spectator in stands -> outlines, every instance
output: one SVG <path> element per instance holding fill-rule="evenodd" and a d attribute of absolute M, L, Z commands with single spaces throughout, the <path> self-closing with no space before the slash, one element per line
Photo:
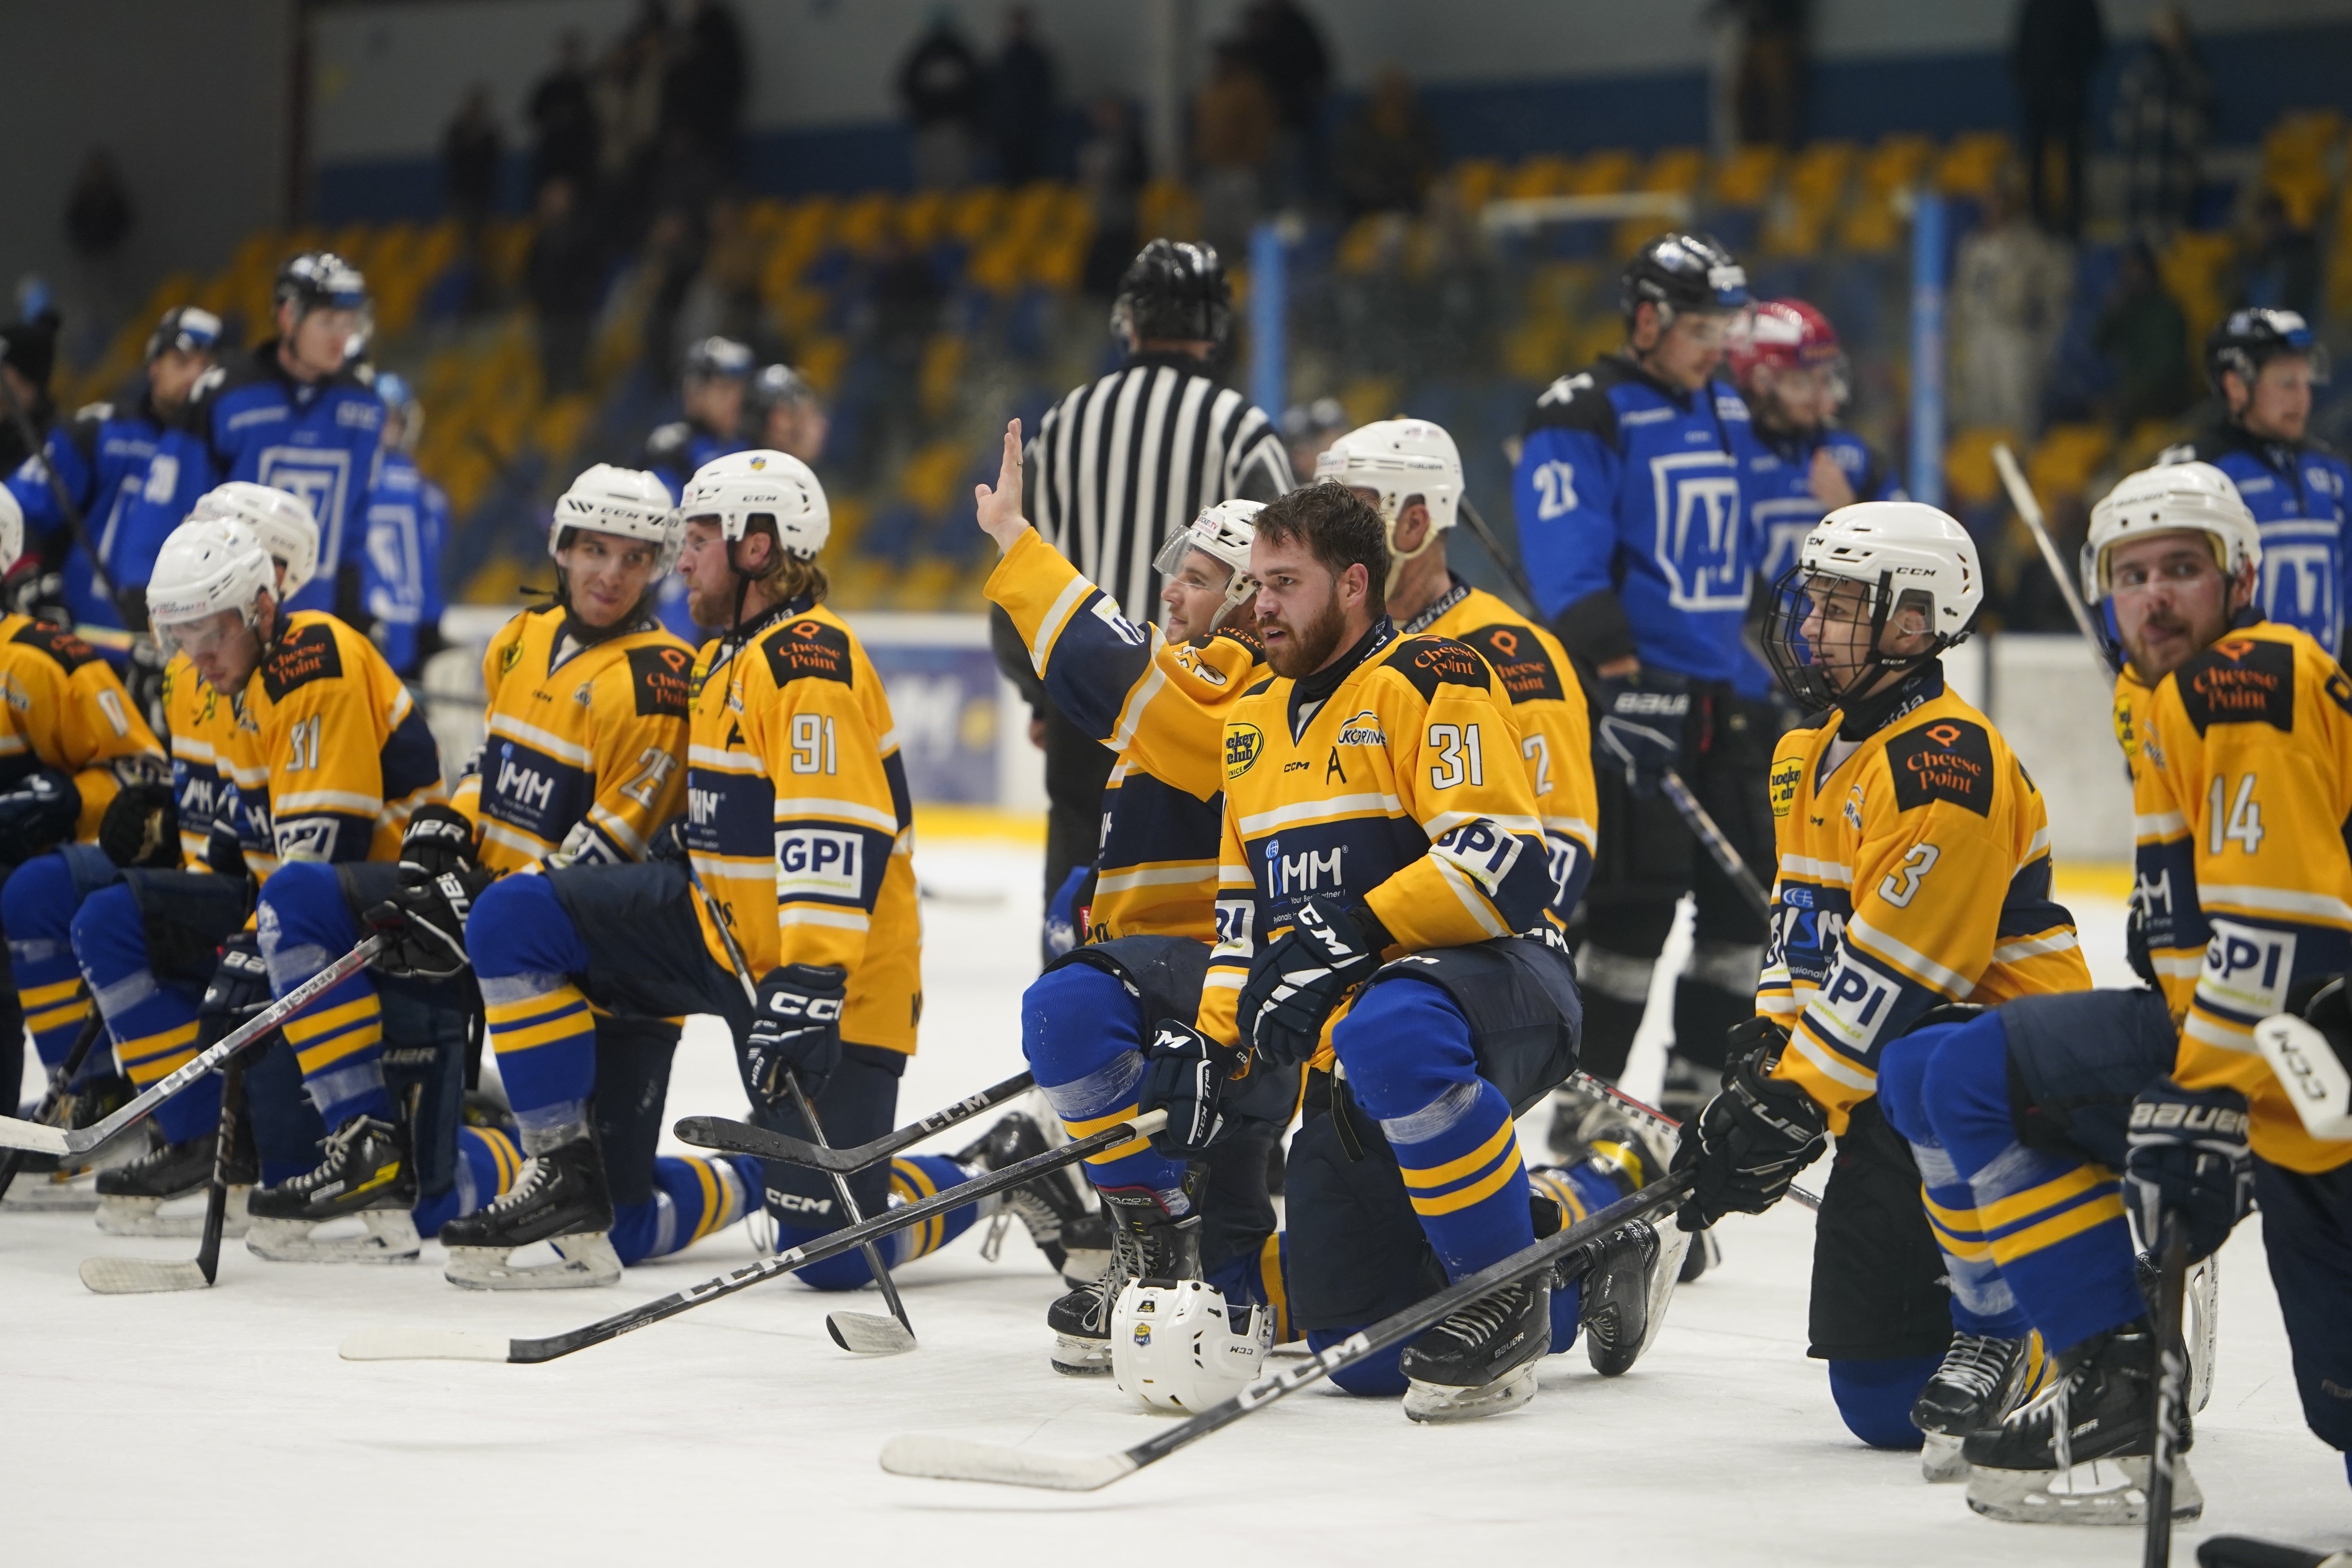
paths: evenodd
<path fill-rule="evenodd" d="M 661 121 L 665 131 L 682 132 L 685 148 L 717 175 L 730 176 L 738 166 L 749 71 L 740 24 L 730 8 L 719 0 L 686 0 L 678 26 L 668 37 L 664 63 L 661 95 Z"/>
<path fill-rule="evenodd" d="M 1740 42 L 1732 90 L 1734 118 L 1740 143 L 1795 148 L 1801 136 L 1810 0 L 1724 0 L 1724 8 L 1740 26 Z"/>
<path fill-rule="evenodd" d="M 2126 207 L 2129 230 L 2158 240 L 2189 220 L 2200 178 L 2200 158 L 2212 127 L 2214 91 L 2180 9 L 2167 5 L 2151 19 L 2148 42 L 2124 68 L 2112 120 L 2112 131 L 2126 168 Z"/>
<path fill-rule="evenodd" d="M 2134 240 L 2124 248 L 2115 294 L 2101 315 L 2094 332 L 2095 346 L 2115 373 L 2113 419 L 2120 431 L 2127 431 L 2146 419 L 2171 419 L 2186 412 L 2197 398 L 2197 385 L 2188 350 L 2188 329 L 2185 314 L 2162 284 L 2154 255 L 2145 240 Z"/>
<path fill-rule="evenodd" d="M 2031 436 L 2040 426 L 2042 390 L 2071 299 L 2074 268 L 2068 248 L 2036 227 L 2018 205 L 2015 176 L 2004 174 L 1986 197 L 1983 222 L 1962 239 L 1958 250 L 1951 289 L 1953 332 L 1952 415 L 1958 425 L 1996 427 Z"/>
<path fill-rule="evenodd" d="M 2105 35 L 2097 0 L 2021 0 L 2010 58 L 2022 113 L 2022 139 L 2032 215 L 2046 231 L 2071 240 L 2079 236 L 2084 211 L 2084 161 L 2090 79 L 2105 47 Z M 2063 189 L 2053 190 L 2048 180 L 2053 150 L 2063 163 Z"/>
<path fill-rule="evenodd" d="M 1292 0 L 1255 0 L 1242 18 L 1242 30 L 1248 53 L 1272 98 L 1277 119 L 1273 172 L 1276 178 L 1275 199 L 1292 205 L 1316 196 L 1322 189 L 1324 174 L 1323 114 L 1331 76 L 1330 58 L 1315 21 Z"/>
<path fill-rule="evenodd" d="M 1006 14 L 1006 37 L 991 74 L 990 95 L 1000 181 L 1016 186 L 1047 175 L 1057 110 L 1055 62 L 1036 37 L 1034 15 L 1028 5 L 1016 5 Z"/>
<path fill-rule="evenodd" d="M 2251 229 L 2240 258 L 2231 301 L 2234 308 L 2254 307 L 2292 310 L 2312 320 L 2318 314 L 2320 268 L 2318 251 L 2312 233 L 2296 226 L 2284 198 L 2274 190 L 2264 190 L 2257 199 Z"/>
<path fill-rule="evenodd" d="M 491 106 L 490 89 L 478 84 L 469 89 L 457 114 L 446 129 L 443 141 L 443 176 L 447 210 L 470 232 L 487 223 L 497 206 L 504 144 Z"/>
<path fill-rule="evenodd" d="M 65 216 L 66 236 L 76 255 L 88 261 L 103 262 L 117 255 L 127 239 L 133 225 L 133 209 L 120 170 L 110 152 L 100 147 L 89 153 L 68 193 Z"/>
<path fill-rule="evenodd" d="M 526 262 L 525 288 L 536 313 L 544 385 L 548 397 L 559 397 L 582 390 L 593 320 L 603 295 L 606 257 L 600 229 L 580 199 L 578 184 L 569 176 L 557 175 L 541 185 L 535 209 L 536 225 Z"/>
<path fill-rule="evenodd" d="M 1381 72 L 1369 94 L 1339 131 L 1333 157 L 1334 175 L 1347 215 L 1351 218 L 1369 212 L 1416 210 L 1444 160 L 1443 143 L 1435 125 L 1422 106 L 1414 88 L 1402 71 L 1391 66 Z"/>
<path fill-rule="evenodd" d="M 1211 78 L 1196 92 L 1193 108 L 1194 160 L 1200 171 L 1199 188 L 1204 237 L 1223 255 L 1246 256 L 1248 237 L 1260 212 L 1264 174 L 1281 126 L 1276 102 L 1246 42 L 1231 37 L 1215 45 Z"/>
<path fill-rule="evenodd" d="M 957 188 L 968 183 L 987 93 L 985 71 L 958 26 L 953 11 L 942 6 L 936 12 L 929 27 L 908 56 L 898 76 L 898 89 L 913 132 L 912 159 L 916 184 L 928 188 Z"/>
<path fill-rule="evenodd" d="M 1089 129 L 1076 153 L 1077 178 L 1087 197 L 1095 227 L 1081 284 L 1090 298 L 1108 300 L 1116 293 L 1118 283 L 1137 247 L 1139 198 L 1150 174 L 1149 156 L 1131 104 L 1117 92 L 1105 92 L 1095 99 L 1088 110 Z"/>
<path fill-rule="evenodd" d="M 650 195 L 659 129 L 666 16 L 656 0 L 651 0 L 609 51 L 593 87 L 598 123 L 603 190 L 609 198 L 602 204 L 614 249 L 633 249 L 651 221 L 653 211 Z"/>
<path fill-rule="evenodd" d="M 758 275 L 765 249 L 751 230 L 740 201 L 723 196 L 709 203 L 705 211 L 701 264 L 684 296 L 674 331 L 677 352 L 682 354 L 687 344 L 715 335 L 743 342 L 754 336 L 759 324 Z"/>
<path fill-rule="evenodd" d="M 534 87 L 525 110 L 533 133 L 532 176 L 534 197 L 552 179 L 571 181 L 574 208 L 594 188 L 598 169 L 600 134 L 588 69 L 586 36 L 575 27 L 563 34 L 555 65 Z"/>

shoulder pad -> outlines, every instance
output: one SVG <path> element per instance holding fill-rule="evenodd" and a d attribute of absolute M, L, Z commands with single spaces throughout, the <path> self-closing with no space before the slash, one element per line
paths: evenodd
<path fill-rule="evenodd" d="M 1607 393 L 1616 379 L 1605 364 L 1597 364 L 1590 369 L 1558 378 L 1539 395 L 1523 424 L 1523 435 L 1543 428 L 1580 429 L 1612 446 L 1617 439 L 1618 414 Z"/>
<path fill-rule="evenodd" d="M 1258 637 L 1243 628 L 1229 626 L 1223 626 L 1207 637 L 1195 639 L 1195 646 L 1205 647 L 1220 640 L 1231 641 L 1244 647 L 1256 659 L 1264 659 L 1264 649 L 1262 642 Z"/>
<path fill-rule="evenodd" d="M 1565 696 L 1559 671 L 1533 628 L 1523 625 L 1498 623 L 1465 631 L 1459 639 L 1477 652 L 1492 668 L 1515 703 L 1541 699 L 1560 700 Z"/>
<path fill-rule="evenodd" d="M 843 629 L 814 617 L 805 616 L 790 621 L 768 634 L 760 641 L 775 684 L 781 688 L 799 679 L 831 679 L 848 686 L 854 682 L 848 635 Z"/>
<path fill-rule="evenodd" d="M 1269 676 L 1244 691 L 1244 697 L 1254 697 L 1267 692 L 1275 683 L 1276 677 Z"/>
<path fill-rule="evenodd" d="M 694 658 L 681 645 L 667 641 L 629 650 L 626 656 L 636 713 L 641 717 L 688 718 L 690 711 L 690 687 Z"/>
<path fill-rule="evenodd" d="M 1494 678 L 1484 660 L 1465 645 L 1451 638 L 1423 634 L 1402 638 L 1384 657 L 1381 663 L 1406 678 L 1425 701 L 1433 700 L 1439 686 L 1453 684 L 1486 689 Z"/>
<path fill-rule="evenodd" d="M 283 701 L 291 691 L 314 681 L 339 679 L 344 673 L 340 647 L 332 626 L 322 621 L 294 626 L 280 639 L 261 668 L 265 691 L 272 701 Z"/>
<path fill-rule="evenodd" d="M 102 656 L 71 631 L 34 620 L 18 630 L 10 640 L 16 645 L 36 649 L 47 656 L 68 674 Z"/>
<path fill-rule="evenodd" d="M 646 446 L 646 455 L 649 464 L 674 462 L 683 458 L 688 447 L 692 434 L 691 426 L 686 421 L 674 421 L 656 427 L 647 436 Z"/>
<path fill-rule="evenodd" d="M 1890 739 L 1885 748 L 1898 808 L 1906 811 L 1938 801 L 1949 802 L 1989 817 L 1995 789 L 1994 759 L 1989 733 L 1981 724 L 1958 718 L 1938 718 L 1904 731 Z M 1773 777 L 1776 789 L 1780 772 L 1776 766 Z"/>
<path fill-rule="evenodd" d="M 2266 723 L 2284 733 L 2293 731 L 2294 701 L 2294 650 L 2291 644 L 2235 636 L 2226 637 L 2189 660 L 2171 674 L 2188 718 L 2201 737 L 2215 723 Z"/>

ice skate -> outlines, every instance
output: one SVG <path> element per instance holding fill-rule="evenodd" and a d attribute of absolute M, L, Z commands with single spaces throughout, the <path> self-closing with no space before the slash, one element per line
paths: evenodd
<path fill-rule="evenodd" d="M 1550 1275 L 1541 1273 L 1507 1284 L 1463 1307 L 1416 1339 L 1404 1350 L 1399 1364 L 1410 1383 L 1403 1399 L 1404 1414 L 1415 1422 L 1442 1423 L 1468 1420 L 1510 1411 L 1531 1401 L 1536 1391 L 1536 1368 L 1550 1347 Z"/>
<path fill-rule="evenodd" d="M 101 1206 L 95 1177 L 102 1171 L 144 1159 L 155 1146 L 152 1124 L 143 1124 L 93 1152 L 95 1157 L 85 1163 L 62 1162 L 56 1154 L 31 1151 L 19 1152 L 16 1177 L 0 1199 L 0 1210 L 17 1212 L 89 1212 Z M 91 1081 L 66 1094 L 50 1108 L 47 1121 L 74 1131 L 92 1125 L 129 1100 L 132 1091 L 127 1080 L 110 1075 Z"/>
<path fill-rule="evenodd" d="M 478 1211 L 446 1223 L 438 1237 L 450 1254 L 444 1276 L 452 1285 L 477 1289 L 541 1289 L 593 1288 L 617 1283 L 623 1268 L 608 1237 L 615 1217 L 596 1146 L 589 1136 L 580 1136 L 528 1157 L 511 1189 Z M 520 1266 L 509 1259 L 512 1251 L 544 1240 L 559 1256 L 555 1263 Z"/>
<path fill-rule="evenodd" d="M 1055 1371 L 1072 1376 L 1108 1375 L 1111 1371 L 1110 1319 L 1120 1290 L 1130 1280 L 1149 1279 L 1170 1281 L 1201 1278 L 1199 1235 L 1202 1221 L 1197 1207 L 1180 1218 L 1171 1214 L 1158 1191 L 1145 1187 L 1103 1188 L 1099 1194 L 1111 1224 L 1109 1265 L 1097 1281 L 1070 1290 L 1050 1306 L 1046 1319 L 1056 1338 L 1051 1358 Z"/>
<path fill-rule="evenodd" d="M 1088 1206 L 1068 1173 L 1056 1171 L 1004 1194 L 982 1245 L 982 1254 L 992 1262 L 999 1254 L 1003 1226 L 1017 1217 L 1040 1250 L 1072 1289 L 1086 1288 L 1100 1279 L 1111 1261 L 1111 1223 L 1100 1208 Z M 986 1173 L 1042 1153 L 1050 1146 L 1039 1123 L 1017 1110 L 1002 1118 L 979 1139 L 952 1156 L 957 1164 Z"/>
<path fill-rule="evenodd" d="M 2000 1427 L 1970 1435 L 1962 1449 L 1969 1467 L 1967 1500 L 1975 1512 L 2011 1522 L 2134 1526 L 2145 1522 L 2148 1468 L 2154 1440 L 2152 1386 L 2158 1363 L 2153 1331 L 2144 1319 L 2094 1337 L 2062 1358 L 2058 1375 L 2048 1391 L 2011 1415 Z M 2194 1439 L 2186 1413 L 2174 1461 L 2174 1520 L 2196 1519 L 2201 1512 L 2202 1497 L 2184 1458 Z"/>
<path fill-rule="evenodd" d="M 166 1202 L 204 1194 L 213 1173 L 216 1135 L 209 1133 L 182 1143 L 160 1147 L 141 1159 L 97 1173 L 98 1229 L 112 1237 L 194 1237 L 203 1234 L 203 1212 L 164 1215 L 160 1212 Z M 224 1235 L 233 1237 L 246 1235 L 247 1200 L 257 1177 L 257 1164 L 241 1151 L 234 1152 L 226 1172 L 228 1187 Z"/>
<path fill-rule="evenodd" d="M 2009 1339 L 1962 1332 L 1955 1334 L 1942 1363 L 1914 1404 L 1909 1418 L 1927 1436 L 1920 1458 L 1925 1479 L 1937 1483 L 1966 1480 L 1970 1467 L 1961 1452 L 1962 1441 L 1972 1433 L 1996 1428 L 2025 1396 L 2035 1363 L 2031 1339 Z"/>
<path fill-rule="evenodd" d="M 422 1246 L 410 1212 L 419 1194 L 404 1128 L 374 1118 L 354 1117 L 327 1137 L 321 1164 L 278 1185 L 256 1189 L 247 1202 L 247 1250 L 266 1260 L 289 1262 L 414 1262 Z M 358 1216 L 366 1229 L 362 1237 L 313 1235 L 317 1226 L 349 1216 Z"/>

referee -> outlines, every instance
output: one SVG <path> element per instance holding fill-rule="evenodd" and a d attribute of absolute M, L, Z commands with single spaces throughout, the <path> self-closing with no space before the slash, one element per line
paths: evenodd
<path fill-rule="evenodd" d="M 1215 377 L 1232 326 L 1230 288 L 1213 247 L 1156 238 L 1144 247 L 1121 278 L 1109 324 L 1127 352 L 1120 368 L 1069 393 L 1045 414 L 1026 453 L 1024 489 L 1037 530 L 1139 625 L 1156 619 L 1160 583 L 1152 563 L 1164 539 L 1209 506 L 1234 498 L 1269 501 L 1294 487 L 1281 432 L 1266 414 Z M 1045 881 L 1048 953 L 1071 944 L 1055 899 L 1075 871 L 1092 863 L 1098 847 L 1100 795 L 1116 756 L 1055 710 L 1009 619 L 1001 609 L 991 612 L 996 660 L 1030 705 L 1045 753 L 1049 816 Z"/>

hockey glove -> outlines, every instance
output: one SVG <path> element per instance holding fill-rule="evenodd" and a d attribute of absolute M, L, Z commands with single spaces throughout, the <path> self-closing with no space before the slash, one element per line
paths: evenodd
<path fill-rule="evenodd" d="M 2189 1255 L 2192 1263 L 2215 1252 L 2252 1206 L 2253 1184 L 2247 1100 L 2234 1089 L 2185 1089 L 2168 1076 L 2143 1089 L 2131 1105 L 2124 1184 L 2126 1204 L 2140 1250 L 2155 1251 L 2166 1213 L 2178 1213 L 2186 1226 Z"/>
<path fill-rule="evenodd" d="M 464 972 L 469 962 L 465 942 L 465 925 L 473 902 L 498 874 L 474 866 L 447 872 L 428 880 L 409 882 L 410 864 L 404 859 L 400 869 L 404 884 L 393 896 L 367 911 L 365 921 L 379 934 L 391 938 L 390 945 L 372 962 L 374 968 L 394 977 L 426 980 L 448 979 Z"/>
<path fill-rule="evenodd" d="M 1705 1230 L 1728 1213 L 1763 1213 L 1784 1194 L 1797 1173 L 1822 1152 L 1826 1143 L 1826 1115 L 1799 1084 L 1769 1076 L 1777 1060 L 1778 1049 L 1769 1041 L 1737 1060 L 1724 1074 L 1724 1089 L 1700 1111 L 1695 1135 L 1683 1138 L 1673 1165 L 1676 1172 L 1696 1168 L 1696 1184 L 1678 1216 L 1682 1230 Z M 1777 1036 L 1779 1026 L 1765 1025 Z"/>
<path fill-rule="evenodd" d="M 1146 1053 L 1147 1068 L 1139 1100 L 1139 1111 L 1165 1110 L 1169 1118 L 1166 1127 L 1150 1140 L 1155 1151 L 1169 1159 L 1188 1160 L 1202 1157 L 1224 1129 L 1221 1100 L 1230 1071 L 1239 1053 L 1223 1046 L 1180 1019 L 1162 1019 Z"/>
<path fill-rule="evenodd" d="M 0 796 L 0 868 L 9 869 L 73 837 L 81 805 L 79 791 L 70 775 L 55 768 L 37 768 Z"/>
<path fill-rule="evenodd" d="M 201 1005 L 201 1016 L 224 1036 L 269 1006 L 274 999 L 270 979 L 254 931 L 239 931 L 222 944 L 217 968 L 207 984 Z"/>
<path fill-rule="evenodd" d="M 803 1090 L 813 1102 L 841 1059 L 840 1023 L 845 994 L 846 970 L 837 965 L 820 966 L 795 963 L 771 970 L 758 986 L 753 1023 L 744 1041 L 741 1066 L 746 1087 L 757 1103 L 775 1111 L 793 1110 L 784 1079 L 788 1073 L 796 1077 Z"/>
<path fill-rule="evenodd" d="M 108 806 L 100 825 L 99 844 L 110 860 L 120 868 L 177 868 L 181 858 L 176 797 L 168 784 L 139 784 L 121 788 Z"/>
<path fill-rule="evenodd" d="M 405 889 L 430 883 L 446 875 L 468 871 L 476 867 L 474 824 L 454 808 L 436 803 L 419 806 L 412 816 L 402 840 L 399 866 L 400 879 Z"/>
<path fill-rule="evenodd" d="M 1325 910 L 1311 900 L 1299 905 L 1290 927 L 1258 955 L 1240 994 L 1237 1017 L 1240 1032 L 1259 1061 L 1271 1068 L 1290 1068 L 1307 1061 L 1316 1050 L 1324 1023 L 1349 989 L 1381 967 L 1380 952 L 1394 940 L 1367 909 Z"/>
<path fill-rule="evenodd" d="M 1680 764 L 1691 700 L 1688 678 L 1672 671 L 1645 668 L 1628 675 L 1601 680 L 1600 717 L 1595 728 L 1596 763 L 1605 767 L 1613 762 L 1622 772 L 1628 789 L 1640 798 L 1653 798 L 1660 792 L 1664 774 Z"/>
<path fill-rule="evenodd" d="M 646 863 L 687 865 L 690 859 L 686 837 L 688 817 L 682 814 L 667 820 L 656 827 L 647 840 Z"/>

